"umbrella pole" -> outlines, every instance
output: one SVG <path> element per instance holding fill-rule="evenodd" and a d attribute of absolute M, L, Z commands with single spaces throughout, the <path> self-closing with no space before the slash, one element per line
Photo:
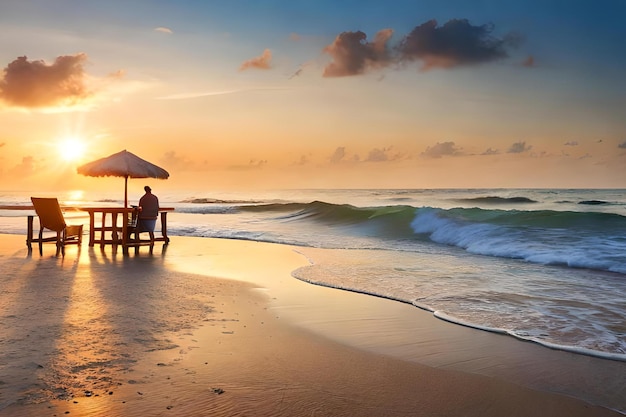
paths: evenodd
<path fill-rule="evenodd" d="M 125 187 L 124 204 L 124 208 L 127 208 L 128 206 L 127 186 L 128 180 L 128 176 L 125 176 Z"/>

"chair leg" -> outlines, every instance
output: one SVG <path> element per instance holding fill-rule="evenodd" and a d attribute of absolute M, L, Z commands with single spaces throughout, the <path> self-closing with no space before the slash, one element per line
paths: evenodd
<path fill-rule="evenodd" d="M 139 229 L 135 229 L 134 234 L 134 250 L 135 254 L 137 254 L 139 253 L 139 249 L 140 235 Z"/>
<path fill-rule="evenodd" d="M 151 253 L 153 252 L 154 242 L 155 237 L 154 236 L 154 232 L 152 231 L 149 232 L 150 240 L 150 247 L 149 252 Z"/>
<path fill-rule="evenodd" d="M 64 257 L 65 253 L 64 246 L 64 242 L 63 235 L 64 237 L 64 232 L 57 232 L 56 249 L 56 254 L 58 257 L 59 251 Z"/>
<path fill-rule="evenodd" d="M 42 256 L 43 252 L 43 244 L 42 240 L 43 236 L 43 229 L 40 229 L 39 233 L 39 237 L 38 241 L 39 249 L 40 256 Z"/>

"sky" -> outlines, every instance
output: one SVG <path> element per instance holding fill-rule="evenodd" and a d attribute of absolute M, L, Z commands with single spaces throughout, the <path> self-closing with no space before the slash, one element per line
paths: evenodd
<path fill-rule="evenodd" d="M 169 180 L 152 184 L 154 189 L 204 190 L 307 188 L 626 188 L 626 24 L 625 0 L 397 0 L 393 1 L 175 0 L 94 1 L 56 0 L 2 0 L 0 10 L 0 190 L 104 189 L 119 186 L 119 179 L 88 178 L 76 173 L 77 166 L 125 149 L 168 170 Z M 135 180 L 137 191 L 149 181 Z"/>

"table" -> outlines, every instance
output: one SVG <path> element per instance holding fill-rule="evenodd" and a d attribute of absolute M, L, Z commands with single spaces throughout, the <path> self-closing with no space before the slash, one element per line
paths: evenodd
<path fill-rule="evenodd" d="M 96 243 L 100 244 L 101 248 L 108 244 L 122 246 L 125 254 L 128 250 L 129 246 L 136 246 L 150 242 L 141 240 L 130 240 L 128 234 L 129 215 L 135 210 L 134 208 L 110 207 L 83 207 L 79 210 L 88 212 L 90 217 L 89 238 L 89 246 L 93 247 Z M 154 242 L 164 242 L 168 244 L 170 240 L 167 234 L 167 213 L 175 208 L 167 207 L 163 207 L 159 209 L 159 215 L 161 223 L 161 236 L 155 236 Z M 96 225 L 95 220 L 96 216 L 102 216 L 99 225 Z M 121 225 L 118 225 L 118 215 L 122 218 Z M 111 219 L 110 223 L 107 222 L 107 216 Z M 107 232 L 110 232 L 110 238 L 107 238 Z M 99 238 L 96 234 L 99 233 Z"/>
<path fill-rule="evenodd" d="M 89 240 L 89 246 L 93 247 L 96 243 L 100 244 L 101 248 L 108 244 L 122 246 L 124 253 L 128 253 L 128 248 L 132 246 L 138 246 L 152 243 L 148 240 L 128 240 L 128 233 L 129 215 L 133 213 L 134 208 L 111 207 L 84 207 L 77 210 L 88 212 L 90 217 Z M 161 223 L 161 236 L 155 236 L 154 242 L 163 242 L 167 245 L 170 240 L 167 234 L 167 213 L 176 209 L 169 207 L 163 207 L 159 209 L 159 215 Z M 40 238 L 34 237 L 34 218 L 37 215 L 27 215 L 27 236 L 26 243 L 29 249 L 32 249 L 32 243 L 38 243 Z M 96 215 L 101 216 L 101 223 L 96 227 L 95 219 Z M 42 238 L 42 242 L 55 241 L 56 237 L 51 238 Z M 121 214 L 122 224 L 118 226 L 118 218 Z M 110 238 L 106 238 L 106 232 L 110 232 Z M 111 221 L 107 225 L 107 217 L 110 217 Z M 99 232 L 99 238 L 95 235 Z"/>

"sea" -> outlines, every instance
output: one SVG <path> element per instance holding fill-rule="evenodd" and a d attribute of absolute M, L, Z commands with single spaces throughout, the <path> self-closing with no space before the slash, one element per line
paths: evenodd
<path fill-rule="evenodd" d="M 342 251 L 314 251 L 308 265 L 293 272 L 294 278 L 319 285 L 371 295 L 413 305 L 449 322 L 540 344 L 551 348 L 626 362 L 626 190 L 614 189 L 304 189 L 226 192 L 208 190 L 156 192 L 162 205 L 176 208 L 168 217 L 168 235 L 248 240 L 294 245 L 299 247 L 337 249 Z M 30 191 L 0 191 L 0 233 L 26 234 L 26 216 L 32 211 L 14 209 L 30 205 Z M 65 207 L 122 205 L 121 195 L 70 191 L 54 194 Z M 85 216 L 84 212 L 66 210 L 66 216 Z"/>

